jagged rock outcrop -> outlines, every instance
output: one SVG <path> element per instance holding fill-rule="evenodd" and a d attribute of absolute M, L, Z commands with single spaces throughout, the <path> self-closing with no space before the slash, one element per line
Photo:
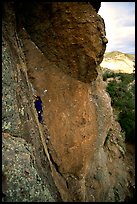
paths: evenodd
<path fill-rule="evenodd" d="M 45 55 L 47 59 L 55 63 L 57 67 L 64 71 L 64 73 L 68 74 L 72 77 L 74 77 L 84 82 L 89 82 L 96 79 L 97 75 L 96 67 L 99 65 L 103 58 L 103 55 L 105 51 L 107 40 L 105 36 L 105 32 L 103 20 L 96 12 L 90 4 L 84 3 L 71 2 L 71 5 L 69 2 L 59 3 L 59 2 L 49 5 L 47 10 L 47 4 L 43 3 L 42 5 L 37 2 L 29 7 L 27 3 L 22 9 L 23 16 L 25 11 L 25 17 L 22 16 L 22 22 L 18 22 L 20 26 L 24 22 L 25 26 L 27 30 L 31 36 L 31 38 Z M 46 11 L 46 15 L 43 14 L 44 10 Z"/>
<path fill-rule="evenodd" d="M 34 150 L 30 152 L 34 157 L 36 162 L 32 165 L 35 170 L 35 175 L 38 173 L 42 181 L 42 185 L 46 186 L 49 197 L 44 196 L 40 199 L 59 201 L 123 201 L 128 193 L 128 170 L 122 173 L 126 168 L 125 157 L 125 148 L 123 139 L 120 133 L 120 126 L 114 119 L 110 99 L 105 90 L 101 71 L 99 65 L 102 61 L 106 46 L 105 29 L 103 20 L 97 13 L 99 6 L 94 5 L 82 2 L 69 2 L 37 3 L 31 4 L 12 2 L 3 5 L 4 12 L 3 15 L 3 89 L 3 132 L 11 134 L 11 141 L 14 136 L 14 141 L 18 147 L 18 138 L 16 142 L 16 137 L 21 137 L 21 147 L 25 140 Z M 42 97 L 43 105 L 43 116 L 44 124 L 41 126 L 38 122 L 33 103 L 33 96 L 34 92 Z M 8 170 L 3 155 L 3 171 L 9 178 L 12 173 L 12 168 Z M 109 145 L 104 145 L 108 132 L 113 138 Z M 14 184 L 13 182 L 7 182 L 7 192 L 10 192 Z M 26 201 L 35 201 L 35 198 L 28 196 Z M 33 184 L 35 190 L 35 176 L 33 176 Z M 7 84 L 7 74 L 9 79 Z M 14 181 L 14 173 L 12 181 Z"/>

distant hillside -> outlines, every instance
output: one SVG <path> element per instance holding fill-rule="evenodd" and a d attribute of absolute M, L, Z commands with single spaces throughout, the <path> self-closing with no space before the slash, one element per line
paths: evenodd
<path fill-rule="evenodd" d="M 101 67 L 109 69 L 115 71 L 113 72 L 129 73 L 133 73 L 135 62 L 135 55 L 133 54 L 129 54 L 123 53 L 119 51 L 112 51 L 114 52 L 109 52 L 104 54 L 104 58 L 101 64 L 100 65 Z"/>

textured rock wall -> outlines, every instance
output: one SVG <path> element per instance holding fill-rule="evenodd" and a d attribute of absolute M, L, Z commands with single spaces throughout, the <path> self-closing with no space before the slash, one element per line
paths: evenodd
<path fill-rule="evenodd" d="M 34 166 L 35 159 L 33 155 L 33 150 L 32 146 L 27 143 L 23 138 L 18 137 L 14 137 L 11 135 L 7 133 L 3 133 L 3 138 L 2 145 L 3 149 L 2 153 L 3 157 L 2 156 L 3 169 L 2 167 L 3 174 L 6 178 L 6 181 L 2 183 L 3 185 L 3 192 L 6 196 L 3 200 L 3 201 L 10 202 L 29 202 L 27 201 L 36 202 L 55 202 L 56 200 L 51 194 L 51 193 L 48 188 L 48 184 L 46 187 L 44 184 L 35 167 Z"/>
<path fill-rule="evenodd" d="M 103 19 L 97 14 L 92 5 L 85 3 L 71 2 L 71 4 L 68 2 L 61 3 L 57 2 L 58 3 L 54 3 L 47 7 L 46 3 L 41 5 L 42 4 L 37 3 L 31 7 L 28 12 L 24 18 L 24 23 L 27 30 L 30 34 L 32 39 L 37 45 L 49 60 L 54 62 L 57 66 L 59 68 L 71 76 L 85 82 L 89 82 L 96 79 L 97 75 L 96 67 L 102 61 L 106 46 L 107 40 L 105 36 L 105 32 Z M 28 4 L 21 9 L 28 10 Z M 44 15 L 44 11 L 46 11 L 46 15 Z"/>
<path fill-rule="evenodd" d="M 127 191 L 127 173 L 122 174 L 125 168 L 124 158 L 125 154 L 123 139 L 120 133 L 120 128 L 113 118 L 113 113 L 110 99 L 106 93 L 101 71 L 98 65 L 102 61 L 107 41 L 105 37 L 105 29 L 103 20 L 96 12 L 100 7 L 88 3 L 68 2 L 62 3 L 58 2 L 50 3 L 40 3 L 35 2 L 34 4 L 29 3 L 5 4 L 6 7 L 3 22 L 3 105 L 3 131 L 11 133 L 12 136 L 21 137 L 33 146 L 31 153 L 34 156 L 36 172 L 30 168 L 30 173 L 34 172 L 33 177 L 33 182 L 34 188 L 41 192 L 42 185 L 47 186 L 47 193 L 41 198 L 37 197 L 36 200 L 48 200 L 60 201 L 59 191 L 63 201 L 124 201 Z M 44 125 L 40 128 L 34 111 L 33 104 L 32 95 L 33 90 L 42 98 L 43 104 L 43 117 Z M 41 132 L 44 132 L 45 123 L 50 134 L 44 133 L 45 141 L 48 135 L 48 141 L 46 145 L 48 149 L 50 160 L 50 165 L 48 158 L 44 153 L 43 146 L 43 141 L 40 140 Z M 13 172 L 8 170 L 4 155 L 3 160 L 4 170 L 10 178 Z M 41 188 L 37 189 L 35 179 L 37 172 L 43 183 L 40 183 Z M 105 146 L 104 143 L 108 134 L 111 136 L 111 140 Z M 8 85 L 6 81 L 8 70 L 10 72 Z M 7 140 L 6 144 L 12 142 L 12 138 Z M 13 181 L 9 185 L 9 189 L 12 189 Z M 20 140 L 21 148 L 24 140 Z M 9 85 L 13 87 L 11 93 Z M 2 155 L 6 154 L 5 148 Z M 34 89 L 30 88 L 30 82 Z M 11 104 L 11 98 L 15 99 Z M 35 201 L 35 196 L 31 200 Z M 14 8 L 16 15 L 15 20 Z"/>
<path fill-rule="evenodd" d="M 3 133 L 2 138 L 2 169 L 3 179 L 2 183 L 3 197 L 3 201 L 18 201 L 31 201 L 59 201 L 60 197 L 52 177 L 50 169 L 48 160 L 44 153 L 40 138 L 40 134 L 38 125 L 36 121 L 35 114 L 33 110 L 33 106 L 32 95 L 29 85 L 27 77 L 25 60 L 24 55 L 21 49 L 17 35 L 16 30 L 16 23 L 15 19 L 13 3 L 9 1 L 9 3 L 3 5 L 2 39 L 2 129 Z"/>

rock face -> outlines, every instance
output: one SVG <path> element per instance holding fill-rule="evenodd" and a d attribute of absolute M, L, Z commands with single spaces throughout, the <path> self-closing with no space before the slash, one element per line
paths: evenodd
<path fill-rule="evenodd" d="M 104 56 L 104 58 L 101 64 L 100 65 L 101 67 L 109 69 L 115 72 L 129 73 L 133 73 L 135 64 L 135 56 L 131 54 L 125 54 L 121 52 L 115 51 L 114 52 L 106 53 Z"/>
<path fill-rule="evenodd" d="M 114 119 L 111 105 L 111 101 L 105 90 L 105 86 L 102 79 L 102 74 L 99 65 L 103 59 L 107 41 L 105 37 L 105 28 L 103 19 L 97 13 L 99 8 L 99 4 L 71 2 L 59 3 L 61 2 L 48 3 L 44 2 L 40 3 L 10 3 L 3 4 L 3 89 L 3 132 L 11 134 L 3 140 L 8 145 L 14 139 L 14 146 L 20 146 L 26 151 L 22 146 L 25 142 L 29 143 L 31 153 L 26 155 L 26 164 L 28 164 L 28 159 L 29 155 L 33 155 L 35 161 L 33 165 L 34 171 L 28 166 L 29 171 L 32 175 L 33 190 L 38 191 L 38 195 L 44 194 L 42 198 L 26 195 L 26 201 L 61 201 L 124 201 L 128 193 L 129 177 L 128 170 L 123 174 L 122 172 L 126 169 L 124 140 L 120 132 L 120 126 Z M 33 102 L 33 93 L 40 95 L 43 103 L 43 125 L 39 124 Z M 13 175 L 13 181 L 17 167 L 13 170 L 8 170 L 6 165 L 5 158 L 6 151 L 4 148 L 3 153 L 3 172 L 8 176 Z M 6 195 L 5 201 L 11 199 L 11 194 L 9 194 L 15 182 L 8 182 L 8 190 L 4 192 Z M 37 190 L 35 178 L 38 173 L 41 180 Z M 108 133 L 113 138 L 104 146 Z M 26 167 L 21 163 L 20 169 L 24 171 Z M 24 181 L 29 185 L 29 179 Z M 21 192 L 19 190 L 17 198 Z M 18 201 L 16 197 L 14 201 Z M 19 152 L 23 150 L 18 149 Z"/>
<path fill-rule="evenodd" d="M 27 144 L 25 140 L 19 137 L 14 137 L 7 133 L 4 133 L 3 136 L 2 147 L 3 145 L 3 159 L 2 157 L 3 165 L 3 172 L 6 172 L 6 178 L 7 178 L 5 182 L 3 182 L 3 189 L 4 189 L 3 193 L 5 193 L 7 198 L 4 200 L 8 202 L 14 201 L 12 202 L 24 202 L 30 200 L 36 202 L 40 202 L 38 201 L 45 202 L 43 201 L 51 202 L 55 202 L 55 201 L 47 187 L 44 185 L 42 180 L 33 166 L 34 160 L 32 152 L 33 152 L 32 147 L 28 144 Z M 13 192 L 9 187 L 9 186 L 13 186 Z"/>
<path fill-rule="evenodd" d="M 105 36 L 105 32 L 103 20 L 96 12 L 93 8 L 93 6 L 86 3 L 79 3 L 73 2 L 70 4 L 69 2 L 61 3 L 58 2 L 47 6 L 45 3 L 41 6 L 41 4 L 37 3 L 32 6 L 28 8 L 28 4 L 21 9 L 24 15 L 24 10 L 28 12 L 22 21 L 23 21 L 27 30 L 31 36 L 32 39 L 40 49 L 45 55 L 47 59 L 53 62 L 65 73 L 84 82 L 90 82 L 96 79 L 97 75 L 96 67 L 99 65 L 103 58 L 103 55 L 105 51 L 106 45 L 107 40 Z M 47 14 L 43 16 L 44 9 L 46 10 Z M 37 10 L 35 9 L 37 6 Z"/>

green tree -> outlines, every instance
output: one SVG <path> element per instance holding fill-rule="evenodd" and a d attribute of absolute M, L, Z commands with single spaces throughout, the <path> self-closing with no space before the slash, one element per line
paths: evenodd
<path fill-rule="evenodd" d="M 127 141 L 131 142 L 135 142 L 135 84 L 134 82 L 135 78 L 135 74 L 116 73 L 112 73 L 112 75 L 109 71 L 109 74 L 104 73 L 105 78 L 104 76 L 103 78 L 107 81 L 107 78 L 109 78 L 113 76 L 113 80 L 109 81 L 106 89 L 109 94 L 111 98 L 111 103 L 113 108 L 118 111 L 118 121 L 120 124 L 122 129 L 125 133 L 125 137 Z M 116 77 L 120 77 L 118 79 L 118 81 Z"/>

